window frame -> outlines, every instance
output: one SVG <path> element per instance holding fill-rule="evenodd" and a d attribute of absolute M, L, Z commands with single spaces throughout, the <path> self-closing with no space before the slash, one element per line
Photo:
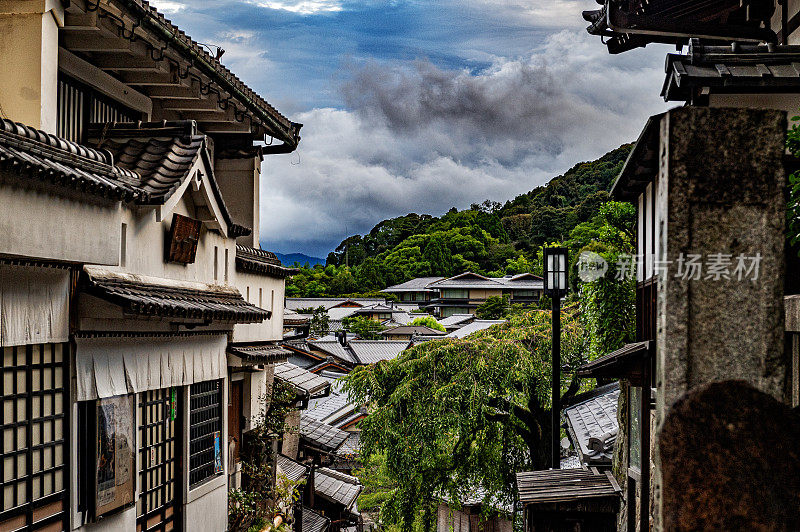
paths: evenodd
<path fill-rule="evenodd" d="M 224 386 L 224 379 L 219 379 L 191 384 L 189 391 L 188 432 L 189 430 L 188 453 L 188 471 L 189 490 L 194 489 L 224 474 L 225 468 L 225 447 L 223 437 L 225 429 L 224 411 L 223 406 L 228 405 L 226 400 L 223 404 Z M 215 394 L 217 399 L 216 404 L 212 401 Z"/>

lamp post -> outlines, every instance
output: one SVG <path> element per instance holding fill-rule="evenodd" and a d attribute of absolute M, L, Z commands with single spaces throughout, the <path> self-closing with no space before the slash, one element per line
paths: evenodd
<path fill-rule="evenodd" d="M 544 293 L 552 298 L 552 422 L 552 469 L 560 469 L 560 417 L 561 371 L 560 348 L 561 325 L 560 321 L 561 299 L 567 292 L 568 274 L 567 276 L 568 252 L 567 248 L 544 248 Z"/>

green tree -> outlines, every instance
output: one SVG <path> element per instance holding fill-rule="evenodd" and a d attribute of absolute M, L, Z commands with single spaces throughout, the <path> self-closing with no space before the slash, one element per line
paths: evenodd
<path fill-rule="evenodd" d="M 381 332 L 387 329 L 382 323 L 364 316 L 356 316 L 354 317 L 347 317 L 342 320 L 343 327 L 348 331 L 358 335 L 361 339 L 368 340 L 377 340 L 381 338 Z"/>
<path fill-rule="evenodd" d="M 434 501 L 441 495 L 456 500 L 472 486 L 482 486 L 488 497 L 511 503 L 514 498 L 515 472 L 529 468 L 542 469 L 549 465 L 551 317 L 547 312 L 531 311 L 510 319 L 506 324 L 473 334 L 469 338 L 430 342 L 413 347 L 396 359 L 356 369 L 345 378 L 345 387 L 354 403 L 369 406 L 369 414 L 361 423 L 362 455 L 386 453 L 386 473 L 393 487 L 382 504 L 381 515 L 386 521 L 399 520 L 405 531 L 410 531 L 416 518 L 422 512 L 427 530 L 434 524 Z M 575 368 L 582 361 L 583 334 L 575 307 L 562 310 L 562 359 L 566 367 Z M 579 391 L 579 381 L 568 370 L 562 373 L 562 391 L 567 399 Z"/>
<path fill-rule="evenodd" d="M 428 327 L 432 329 L 444 332 L 446 331 L 445 327 L 440 324 L 436 319 L 431 316 L 427 316 L 414 319 L 410 324 L 412 326 L 423 326 Z"/>
<path fill-rule="evenodd" d="M 508 314 L 510 310 L 509 296 L 491 296 L 476 309 L 476 316 L 481 319 L 495 320 L 505 318 Z"/>
<path fill-rule="evenodd" d="M 430 270 L 431 274 L 438 275 L 445 277 L 450 277 L 453 273 L 452 257 L 443 237 L 440 233 L 435 233 L 428 241 L 423 253 L 423 260 L 427 261 L 430 265 Z"/>
<path fill-rule="evenodd" d="M 309 326 L 311 335 L 319 337 L 319 336 L 323 336 L 328 333 L 330 329 L 329 318 L 326 308 L 323 305 L 313 310 L 313 312 Z"/>

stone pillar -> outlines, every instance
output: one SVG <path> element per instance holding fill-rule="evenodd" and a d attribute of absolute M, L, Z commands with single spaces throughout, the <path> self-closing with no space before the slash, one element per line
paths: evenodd
<path fill-rule="evenodd" d="M 0 66 L 0 116 L 55 134 L 57 113 L 58 33 L 63 25 L 64 9 L 60 0 L 0 0 L 0 46 L 3 56 Z"/>
<path fill-rule="evenodd" d="M 765 110 L 690 108 L 673 109 L 662 118 L 656 207 L 658 251 L 662 266 L 658 277 L 657 394 L 656 420 L 659 431 L 672 405 L 692 389 L 714 382 L 740 379 L 779 400 L 785 401 L 790 367 L 784 352 L 784 310 L 785 174 L 783 164 L 787 123 L 784 112 Z M 661 462 L 657 452 L 654 480 L 656 526 L 660 521 Z M 690 261 L 698 256 L 703 268 L 699 275 L 685 275 Z M 744 257 L 743 267 L 758 264 L 758 272 L 736 273 L 740 256 Z"/>

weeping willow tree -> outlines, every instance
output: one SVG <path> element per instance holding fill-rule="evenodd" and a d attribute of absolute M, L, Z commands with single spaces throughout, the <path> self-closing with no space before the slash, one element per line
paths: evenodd
<path fill-rule="evenodd" d="M 551 348 L 551 314 L 546 311 L 532 311 L 512 318 L 506 323 L 472 335 L 466 339 L 438 340 L 418 345 L 394 360 L 356 369 L 346 379 L 345 386 L 353 402 L 369 407 L 369 414 L 361 423 L 362 456 L 381 453 L 385 458 L 387 472 L 396 485 L 380 510 L 383 521 L 400 523 L 407 532 L 422 515 L 423 528 L 430 531 L 435 525 L 434 503 L 440 495 L 456 501 L 479 486 L 486 492 L 486 502 L 514 502 L 515 472 L 527 469 L 542 469 L 550 466 Z M 566 308 L 562 315 L 562 362 L 568 368 L 575 368 L 582 360 L 584 337 L 576 308 Z M 568 370 L 562 372 L 562 391 L 565 399 L 579 391 L 579 380 Z"/>

